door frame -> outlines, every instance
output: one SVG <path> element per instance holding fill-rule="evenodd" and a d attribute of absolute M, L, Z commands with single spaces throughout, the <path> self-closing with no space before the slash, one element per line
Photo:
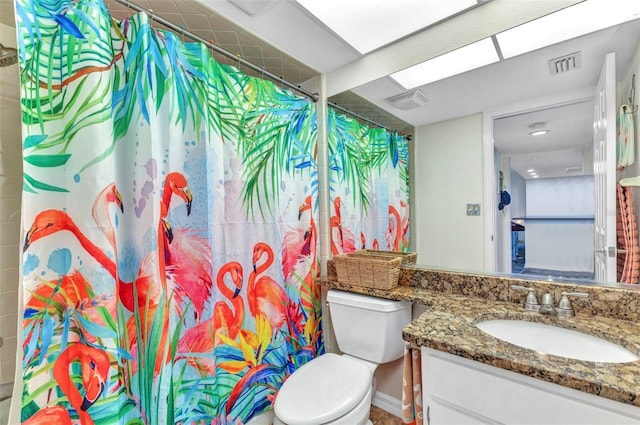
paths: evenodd
<path fill-rule="evenodd" d="M 483 112 L 483 178 L 484 230 L 483 234 L 484 242 L 484 262 L 485 272 L 505 272 L 501 270 L 497 270 L 499 246 L 496 240 L 497 230 L 496 224 L 497 220 L 497 182 L 495 178 L 496 165 L 494 159 L 494 144 L 493 123 L 495 119 L 561 106 L 592 100 L 593 96 L 594 86 L 554 96 L 524 101 L 519 103 L 499 107 Z M 511 249 L 503 251 L 503 261 L 507 257 L 506 253 L 509 252 L 509 261 L 503 264 L 511 264 Z"/>

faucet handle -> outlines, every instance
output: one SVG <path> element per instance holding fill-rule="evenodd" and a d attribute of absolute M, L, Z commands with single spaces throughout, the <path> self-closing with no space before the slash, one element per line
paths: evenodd
<path fill-rule="evenodd" d="M 524 306 L 525 310 L 534 311 L 538 311 L 540 307 L 540 304 L 538 304 L 534 291 L 534 288 L 530 287 L 526 287 L 517 285 L 511 285 L 512 289 L 520 291 L 528 291 L 525 301 L 525 305 Z"/>
<path fill-rule="evenodd" d="M 561 292 L 561 298 L 558 304 L 557 310 L 559 316 L 566 317 L 574 317 L 574 310 L 571 302 L 568 297 L 572 296 L 575 297 L 580 297 L 585 298 L 590 295 L 586 293 L 576 292 Z"/>

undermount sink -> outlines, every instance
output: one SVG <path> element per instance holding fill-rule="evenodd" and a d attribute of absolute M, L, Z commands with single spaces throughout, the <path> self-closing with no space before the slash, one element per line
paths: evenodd
<path fill-rule="evenodd" d="M 483 331 L 499 339 L 521 347 L 551 355 L 580 360 L 607 363 L 624 363 L 639 360 L 637 356 L 621 346 L 600 338 L 576 331 L 541 323 L 518 320 L 501 320 L 488 320 L 480 322 L 476 326 Z"/>

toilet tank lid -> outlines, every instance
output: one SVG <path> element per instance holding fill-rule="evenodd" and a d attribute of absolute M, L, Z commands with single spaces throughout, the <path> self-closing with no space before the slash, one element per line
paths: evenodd
<path fill-rule="evenodd" d="M 411 308 L 411 303 L 405 301 L 401 301 L 385 299 L 372 296 L 343 291 L 332 289 L 327 292 L 327 302 L 337 304 L 384 312 L 396 311 Z"/>

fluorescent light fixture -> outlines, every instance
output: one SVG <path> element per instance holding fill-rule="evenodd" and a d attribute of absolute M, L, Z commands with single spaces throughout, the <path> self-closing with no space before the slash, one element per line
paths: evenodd
<path fill-rule="evenodd" d="M 587 0 L 580 3 L 513 28 L 496 35 L 501 50 L 504 58 L 508 58 L 577 37 L 612 26 L 635 19 L 640 17 L 640 0 Z"/>
<path fill-rule="evenodd" d="M 499 57 L 493 44 L 491 38 L 486 38 L 479 41 L 426 61 L 390 75 L 395 80 L 405 88 L 409 89 L 420 86 L 452 76 L 477 68 L 499 61 Z"/>
<path fill-rule="evenodd" d="M 339 36 L 362 54 L 369 52 L 431 25 L 477 4 L 476 0 L 329 0 L 295 0 Z"/>

